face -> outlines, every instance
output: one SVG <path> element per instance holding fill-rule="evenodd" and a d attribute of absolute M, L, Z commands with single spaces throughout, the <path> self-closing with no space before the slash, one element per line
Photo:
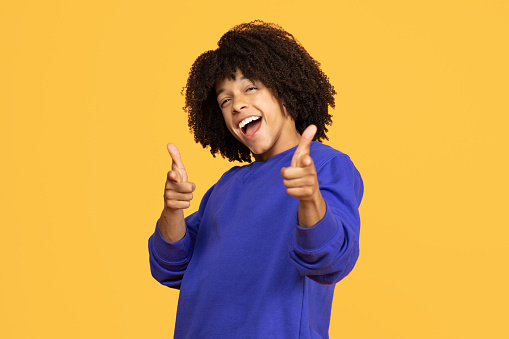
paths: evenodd
<path fill-rule="evenodd" d="M 286 112 L 284 106 L 279 103 L 270 90 L 258 81 L 253 81 L 244 77 L 238 69 L 231 80 L 226 78 L 216 83 L 217 101 L 222 112 L 226 126 L 235 138 L 248 147 L 254 155 L 256 161 L 264 161 L 275 155 L 287 150 L 297 145 L 300 140 L 300 136 L 296 129 L 294 121 Z"/>

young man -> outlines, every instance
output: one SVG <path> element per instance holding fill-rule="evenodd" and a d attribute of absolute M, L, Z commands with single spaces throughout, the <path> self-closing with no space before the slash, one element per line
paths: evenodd
<path fill-rule="evenodd" d="M 189 114 L 189 124 L 198 142 L 232 161 L 254 162 L 248 165 L 232 167 L 205 195 L 197 212 L 184 219 L 183 209 L 189 207 L 195 185 L 189 181 L 179 152 L 175 144 L 167 144 L 172 161 L 172 170 L 168 172 L 164 195 L 165 205 L 155 231 L 149 240 L 150 262 L 153 276 L 164 285 L 180 289 L 175 338 L 327 338 L 334 285 L 351 271 L 357 259 L 360 222 L 358 209 L 363 193 L 362 179 L 348 156 L 320 143 L 331 121 L 328 106 L 334 107 L 334 90 L 316 62 L 291 35 L 276 25 L 256 21 L 234 27 L 221 38 L 218 49 L 204 53 L 193 63 L 186 89 L 186 108 Z"/>

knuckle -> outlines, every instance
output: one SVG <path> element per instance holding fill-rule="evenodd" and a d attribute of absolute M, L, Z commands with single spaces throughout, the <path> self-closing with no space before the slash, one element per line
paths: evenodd
<path fill-rule="evenodd" d="M 164 195 L 166 199 L 173 199 L 175 196 L 175 192 L 171 190 L 167 190 L 166 192 L 165 190 L 165 195 Z"/>

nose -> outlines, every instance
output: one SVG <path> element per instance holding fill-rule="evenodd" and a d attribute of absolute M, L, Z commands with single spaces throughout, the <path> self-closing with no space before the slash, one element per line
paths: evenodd
<path fill-rule="evenodd" d="M 244 95 L 240 94 L 239 94 L 234 97 L 234 101 L 232 106 L 233 108 L 233 113 L 239 113 L 243 110 L 247 108 L 248 108 L 248 103 Z"/>

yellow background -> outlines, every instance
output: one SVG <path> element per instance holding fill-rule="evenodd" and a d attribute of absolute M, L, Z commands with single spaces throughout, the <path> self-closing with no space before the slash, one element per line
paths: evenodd
<path fill-rule="evenodd" d="M 11 1 L 0 1 L 0 226 L 0 338 L 171 338 L 179 293 L 158 284 L 149 273 L 147 239 L 153 231 L 162 206 L 163 184 L 171 162 L 164 145 L 171 140 L 179 146 L 190 177 L 198 186 L 192 212 L 203 194 L 231 164 L 196 145 L 188 129 L 180 91 L 193 61 L 203 51 L 214 48 L 221 35 L 236 24 L 257 18 L 278 23 L 295 35 L 321 64 L 339 93 L 328 144 L 349 154 L 365 179 L 365 196 L 361 206 L 361 256 L 353 273 L 337 285 L 330 330 L 331 338 L 507 338 L 509 309 L 508 197 L 508 36 L 509 1 L 253 1 Z"/>

